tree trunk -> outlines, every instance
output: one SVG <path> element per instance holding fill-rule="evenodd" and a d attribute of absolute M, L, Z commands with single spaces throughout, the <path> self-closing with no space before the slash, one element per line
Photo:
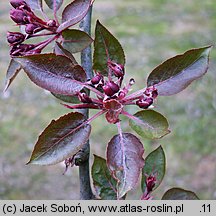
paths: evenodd
<path fill-rule="evenodd" d="M 89 160 L 90 146 L 88 141 L 82 150 L 76 155 L 75 160 L 75 164 L 79 166 L 79 170 L 80 188 L 80 199 L 83 200 L 88 200 L 93 198 L 93 194 L 91 188 L 90 181 Z M 81 52 L 81 65 L 84 69 L 85 70 L 87 75 L 87 79 L 91 79 L 93 75 L 92 68 L 92 56 L 91 45 Z M 80 24 L 80 30 L 84 31 L 90 35 L 91 33 L 91 23 L 92 5 L 87 14 L 83 20 Z M 89 110 L 87 109 L 83 111 L 81 111 L 86 117 L 87 119 L 89 116 Z"/>

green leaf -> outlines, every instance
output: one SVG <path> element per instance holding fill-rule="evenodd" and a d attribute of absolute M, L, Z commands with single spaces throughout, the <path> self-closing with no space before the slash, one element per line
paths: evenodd
<path fill-rule="evenodd" d="M 91 0 L 74 0 L 73 2 L 68 5 L 67 5 L 62 14 L 62 24 L 58 27 L 57 32 L 61 32 L 69 27 L 74 25 L 79 22 L 84 18 L 87 13 L 89 9 L 91 4 Z"/>
<path fill-rule="evenodd" d="M 161 138 L 169 133 L 170 133 L 169 126 L 167 119 L 164 116 L 157 112 L 152 110 L 142 110 L 144 111 L 140 111 L 135 114 L 134 113 L 133 119 L 131 119 L 129 120 L 129 124 L 134 131 L 138 134 L 144 138 L 153 139 L 157 139 Z"/>
<path fill-rule="evenodd" d="M 49 8 L 53 10 L 53 11 L 57 11 L 61 6 L 63 2 L 63 0 L 45 0 L 45 1 Z"/>
<path fill-rule="evenodd" d="M 86 33 L 82 31 L 73 29 L 74 30 L 64 30 L 62 33 L 63 39 L 64 37 L 63 43 L 63 47 L 68 50 L 72 53 L 80 52 L 87 47 L 93 42 L 93 39 Z"/>
<path fill-rule="evenodd" d="M 26 2 L 30 7 L 32 10 L 42 10 L 40 11 L 44 10 L 42 8 L 42 0 L 26 0 Z"/>
<path fill-rule="evenodd" d="M 156 177 L 156 183 L 154 188 L 152 189 L 154 190 L 160 185 L 164 177 L 166 168 L 166 163 L 165 154 L 163 149 L 162 146 L 159 146 L 159 147 L 148 155 L 145 160 L 145 164 L 142 170 L 142 180 L 141 185 L 143 193 L 144 192 L 146 188 L 146 183 L 145 185 L 146 179 L 146 175 L 149 176 L 152 174 Z"/>
<path fill-rule="evenodd" d="M 94 155 L 94 162 L 92 168 L 92 175 L 94 187 L 97 194 L 102 200 L 115 200 L 117 199 L 117 195 L 116 186 L 117 182 L 111 175 L 106 163 L 106 160 L 98 156 Z"/>
<path fill-rule="evenodd" d="M 76 154 L 83 146 L 87 141 L 89 137 L 91 129 L 91 126 L 87 124 L 84 124 L 85 118 L 81 113 L 76 112 L 74 113 L 70 113 L 61 117 L 57 120 L 53 120 L 48 126 L 42 133 L 39 138 L 35 146 L 30 159 L 28 163 L 39 165 L 52 165 L 62 161 Z"/>
<path fill-rule="evenodd" d="M 163 195 L 162 200 L 199 200 L 198 196 L 193 192 L 191 191 L 185 190 L 181 188 L 174 188 L 170 189 Z"/>
<path fill-rule="evenodd" d="M 114 136 L 108 144 L 107 149 L 107 165 L 111 172 L 113 178 L 117 179 L 118 184 L 117 185 L 117 196 L 119 200 L 122 197 L 129 191 L 134 188 L 139 178 L 142 169 L 144 165 L 144 161 L 143 156 L 144 150 L 143 145 L 137 137 L 132 134 L 128 133 L 122 133 L 122 134 Z"/>
<path fill-rule="evenodd" d="M 6 91 L 7 90 L 22 68 L 20 64 L 13 59 L 11 59 L 6 75 L 6 78 L 4 91 Z"/>
<path fill-rule="evenodd" d="M 94 49 L 93 66 L 94 70 L 99 71 L 104 75 L 108 75 L 108 70 L 107 61 L 110 60 L 119 64 L 125 65 L 125 55 L 121 45 L 115 37 L 98 21 L 97 22 L 95 32 Z"/>
<path fill-rule="evenodd" d="M 78 65 L 74 65 L 69 58 L 62 56 L 58 56 L 54 54 L 42 54 L 38 55 L 33 55 L 15 58 L 15 60 L 19 62 L 31 80 L 31 81 L 42 88 L 54 93 L 58 94 L 67 95 L 74 95 L 83 88 L 82 82 L 86 81 L 86 76 L 85 72 L 82 67 Z"/>
<path fill-rule="evenodd" d="M 69 58 L 75 66 L 76 65 L 78 64 L 75 58 L 71 52 L 66 49 L 58 42 L 56 42 L 54 48 L 54 53 L 57 55 L 62 55 Z"/>
<path fill-rule="evenodd" d="M 159 95 L 166 96 L 172 95 L 178 93 L 184 89 L 193 81 L 199 78 L 204 75 L 207 71 L 209 62 L 209 53 L 212 47 L 213 46 L 208 46 L 203 48 L 193 49 L 188 51 L 181 55 L 176 56 L 167 60 L 154 69 L 150 74 L 147 80 L 148 87 L 149 86 L 155 85 L 158 91 Z"/>

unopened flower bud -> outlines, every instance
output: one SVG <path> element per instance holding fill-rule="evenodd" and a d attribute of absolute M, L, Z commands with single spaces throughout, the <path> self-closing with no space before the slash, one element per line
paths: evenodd
<path fill-rule="evenodd" d="M 14 45 L 11 50 L 10 53 L 11 56 L 23 56 L 27 54 L 27 52 L 28 52 L 36 47 L 35 46 L 34 44 L 21 44 L 19 45 Z"/>
<path fill-rule="evenodd" d="M 144 93 L 144 95 L 146 95 L 148 97 L 152 97 L 154 99 L 158 96 L 158 92 L 156 88 L 153 86 L 149 86 L 151 87 L 147 87 Z"/>
<path fill-rule="evenodd" d="M 96 76 L 94 76 L 91 80 L 91 82 L 93 85 L 102 84 L 104 83 L 103 78 L 103 76 L 101 74 L 97 73 Z"/>
<path fill-rule="evenodd" d="M 137 105 L 141 108 L 146 109 L 151 105 L 153 104 L 153 98 L 147 98 L 145 99 L 138 99 L 140 100 L 136 101 L 136 105 Z"/>
<path fill-rule="evenodd" d="M 129 85 L 131 86 L 135 84 L 135 81 L 132 77 L 129 81 Z"/>
<path fill-rule="evenodd" d="M 156 182 L 156 177 L 153 175 L 148 176 L 146 179 L 146 183 L 145 181 L 146 184 L 146 188 L 147 186 L 148 193 L 152 191 L 155 186 Z"/>
<path fill-rule="evenodd" d="M 17 9 L 11 9 L 10 12 L 10 16 L 13 21 L 20 25 L 23 25 L 27 23 L 27 17 L 26 13 L 21 10 Z"/>
<path fill-rule="evenodd" d="M 158 96 L 158 92 L 156 88 L 155 90 L 152 91 L 152 96 L 154 99 Z"/>
<path fill-rule="evenodd" d="M 47 22 L 47 26 L 52 27 L 56 27 L 56 21 L 52 19 Z"/>
<path fill-rule="evenodd" d="M 90 97 L 85 93 L 79 93 L 78 96 L 79 100 L 84 103 L 92 103 L 92 101 Z"/>
<path fill-rule="evenodd" d="M 25 35 L 21 34 L 23 33 L 17 32 L 7 32 L 7 39 L 8 43 L 13 44 L 11 45 L 16 45 L 22 43 L 25 39 Z"/>
<path fill-rule="evenodd" d="M 119 78 L 124 76 L 124 66 L 120 64 L 118 64 L 114 62 L 109 61 L 108 64 L 109 68 L 113 71 L 114 75 Z"/>
<path fill-rule="evenodd" d="M 112 96 L 119 91 L 119 86 L 115 83 L 113 81 L 109 81 L 105 86 L 103 86 L 104 93 L 108 96 Z"/>
<path fill-rule="evenodd" d="M 25 6 L 26 4 L 27 3 L 23 0 L 10 0 L 10 4 L 15 8 L 17 8 L 21 6 Z"/>
<path fill-rule="evenodd" d="M 29 23 L 31 24 L 27 24 L 25 30 L 26 33 L 31 35 L 32 34 L 33 34 L 40 31 L 41 30 L 42 30 L 40 26 L 36 25 L 37 24 Z"/>
<path fill-rule="evenodd" d="M 124 91 L 120 91 L 118 94 L 118 98 L 119 100 L 123 99 L 126 95 L 126 92 Z"/>

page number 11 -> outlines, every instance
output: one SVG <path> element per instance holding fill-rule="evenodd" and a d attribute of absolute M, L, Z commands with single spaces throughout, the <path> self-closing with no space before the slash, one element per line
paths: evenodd
<path fill-rule="evenodd" d="M 202 206 L 202 210 L 199 212 L 204 212 L 205 213 L 206 212 L 210 212 L 211 211 L 211 207 L 210 204 L 203 204 Z"/>

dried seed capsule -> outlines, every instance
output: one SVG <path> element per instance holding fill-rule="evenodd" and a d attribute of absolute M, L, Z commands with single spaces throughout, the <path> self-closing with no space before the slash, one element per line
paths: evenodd
<path fill-rule="evenodd" d="M 7 39 L 8 43 L 13 44 L 11 45 L 16 45 L 22 43 L 25 39 L 25 35 L 21 34 L 23 33 L 17 32 L 7 32 Z"/>
<path fill-rule="evenodd" d="M 108 96 L 112 96 L 119 91 L 119 86 L 115 83 L 113 81 L 109 81 L 105 86 L 103 86 L 104 93 Z"/>

